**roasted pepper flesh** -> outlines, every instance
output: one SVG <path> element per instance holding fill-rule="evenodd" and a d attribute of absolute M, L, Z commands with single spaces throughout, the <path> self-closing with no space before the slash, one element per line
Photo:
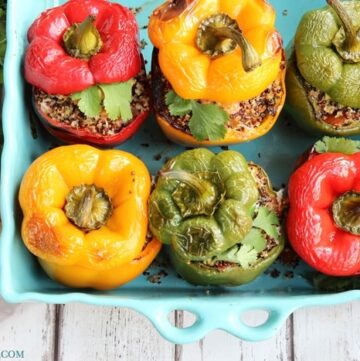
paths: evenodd
<path fill-rule="evenodd" d="M 270 131 L 277 119 L 285 101 L 285 58 L 280 35 L 274 27 L 275 12 L 265 0 L 234 0 L 228 1 L 206 0 L 178 0 L 168 1 L 153 12 L 148 29 L 150 38 L 154 45 L 152 65 L 154 102 L 155 115 L 159 125 L 168 138 L 182 145 L 191 146 L 229 145 L 255 139 Z M 267 105 L 263 97 L 266 92 L 271 92 L 275 102 L 271 105 Z M 260 104 L 265 105 L 265 111 L 260 109 Z M 162 91 L 165 84 L 166 92 Z"/>
<path fill-rule="evenodd" d="M 328 138 L 325 143 L 331 143 L 331 150 L 323 149 L 316 147 L 318 154 L 312 154 L 309 160 L 299 167 L 290 178 L 289 187 L 289 196 L 290 208 L 287 221 L 287 231 L 289 239 L 294 249 L 306 262 L 319 271 L 328 275 L 339 276 L 354 275 L 360 273 L 360 226 L 359 222 L 360 190 L 360 144 L 354 148 L 351 140 L 338 140 L 334 138 Z"/>
<path fill-rule="evenodd" d="M 193 135 L 176 128 L 173 124 L 175 118 L 169 119 L 169 113 L 164 102 L 166 95 L 166 87 L 161 79 L 163 75 L 157 60 L 157 49 L 153 51 L 152 69 L 153 78 L 152 85 L 152 90 L 155 95 L 153 102 L 157 122 L 162 130 L 170 140 L 182 145 L 191 147 L 202 146 L 206 147 L 219 145 L 219 146 L 236 144 L 241 142 L 250 141 L 262 136 L 270 131 L 274 125 L 282 109 L 285 99 L 285 67 L 280 72 L 277 79 L 282 89 L 279 101 L 275 104 L 276 108 L 275 112 L 265 117 L 261 124 L 255 127 L 246 127 L 242 130 L 234 129 L 227 125 L 225 135 L 222 139 L 212 140 L 206 140 L 198 141 Z M 237 102 L 232 104 L 235 108 L 238 106 Z M 220 106 L 224 106 L 224 104 L 217 104 Z"/>
<path fill-rule="evenodd" d="M 175 269 L 188 281 L 196 284 L 233 285 L 249 282 L 260 274 L 272 263 L 282 250 L 283 244 L 279 221 L 280 209 L 276 195 L 272 190 L 265 172 L 258 167 L 256 171 L 260 176 L 261 182 L 257 182 L 245 159 L 237 152 L 225 151 L 216 155 L 207 149 L 195 149 L 181 154 L 168 162 L 159 173 L 156 186 L 150 198 L 150 228 L 154 236 L 170 246 L 170 253 Z M 272 205 L 263 202 L 265 198 L 272 201 Z"/>
<path fill-rule="evenodd" d="M 359 117 L 350 115 L 360 109 L 359 91 L 360 77 L 360 39 L 358 35 L 360 28 L 360 5 L 358 1 L 350 1 L 328 0 L 329 6 L 311 11 L 305 14 L 300 23 L 296 33 L 294 51 L 287 74 L 286 83 L 288 94 L 287 103 L 292 114 L 300 126 L 311 133 L 335 135 L 351 135 L 360 133 Z M 318 97 L 326 98 L 329 104 L 325 113 L 320 111 L 320 106 L 309 99 L 309 85 L 315 89 L 311 90 L 319 93 Z"/>
<path fill-rule="evenodd" d="M 110 83 L 127 81 L 138 74 L 141 68 L 141 57 L 138 44 L 138 30 L 135 18 L 130 10 L 117 4 L 102 0 L 70 0 L 63 5 L 47 10 L 38 17 L 28 31 L 29 46 L 25 56 L 25 76 L 28 82 L 50 94 L 61 94 L 66 95 L 81 91 L 97 83 Z M 95 17 L 94 25 L 100 36 L 103 43 L 101 49 L 88 59 L 80 59 L 69 54 L 63 43 L 63 35 L 71 26 L 84 22 L 91 15 Z"/>
<path fill-rule="evenodd" d="M 49 271 L 49 275 L 67 285 L 79 287 L 112 288 L 116 287 L 133 276 L 122 273 L 130 263 L 133 275 L 137 269 L 139 275 L 159 251 L 159 241 L 153 240 L 145 247 L 147 230 L 147 201 L 150 191 L 150 177 L 145 165 L 133 155 L 119 150 L 101 151 L 86 145 L 71 146 L 56 148 L 38 158 L 31 166 L 25 175 L 21 184 L 19 198 L 24 215 L 22 226 L 22 235 L 24 243 L 31 252 L 38 257 L 45 270 Z M 74 224 L 73 219 L 68 218 L 69 194 L 78 186 L 94 185 L 105 192 L 112 204 L 111 216 L 102 217 L 98 207 L 103 207 L 106 202 L 99 202 L 102 193 L 95 194 L 95 203 L 90 204 L 90 211 L 85 217 L 86 226 L 80 227 Z M 101 226 L 89 227 L 94 215 L 100 214 Z M 87 199 L 81 199 L 82 203 L 80 209 L 86 207 Z M 76 216 L 82 215 L 79 210 Z M 102 286 L 101 278 L 105 279 Z"/>
<path fill-rule="evenodd" d="M 167 14 L 172 5 L 168 2 L 158 8 L 150 18 L 149 29 L 149 36 L 155 47 L 159 49 L 159 62 L 161 69 L 165 76 L 170 82 L 176 93 L 185 99 L 205 99 L 225 103 L 236 102 L 252 98 L 259 94 L 278 77 L 280 66 L 282 60 L 281 43 L 279 36 L 274 27 L 275 19 L 275 13 L 271 6 L 264 1 L 245 0 L 239 1 L 196 0 L 187 2 L 187 6 L 181 11 L 168 18 Z M 201 22 L 216 14 L 225 14 L 236 21 L 244 36 L 258 54 L 262 64 L 250 72 L 245 71 L 242 62 L 242 51 L 238 46 L 234 51 L 216 58 L 212 58 L 202 52 L 196 45 L 197 32 Z"/>
<path fill-rule="evenodd" d="M 64 4 L 44 11 L 33 23 L 28 31 L 29 46 L 26 51 L 24 62 L 25 78 L 33 87 L 33 105 L 37 116 L 48 131 L 55 137 L 66 143 L 84 143 L 107 147 L 118 145 L 134 135 L 148 116 L 150 99 L 144 61 L 141 55 L 138 37 L 138 27 L 133 13 L 125 7 L 105 0 L 70 0 Z"/>

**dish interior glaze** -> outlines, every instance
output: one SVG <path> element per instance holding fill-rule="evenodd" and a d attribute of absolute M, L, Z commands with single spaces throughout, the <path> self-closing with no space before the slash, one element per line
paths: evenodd
<path fill-rule="evenodd" d="M 234 288 L 210 288 L 193 286 L 180 279 L 167 264 L 164 255 L 142 276 L 124 287 L 106 292 L 68 289 L 49 279 L 39 266 L 35 258 L 26 249 L 21 240 L 20 231 L 22 216 L 17 199 L 17 195 L 22 176 L 32 161 L 41 154 L 59 144 L 35 123 L 31 114 L 29 86 L 25 85 L 22 73 L 23 54 L 27 45 L 26 32 L 33 20 L 44 10 L 62 3 L 56 0 L 39 0 L 35 1 L 11 0 L 8 4 L 8 48 L 5 67 L 5 98 L 3 112 L 3 122 L 5 143 L 2 157 L 1 206 L 3 229 L 1 240 L 1 294 L 9 302 L 35 301 L 53 303 L 82 302 L 101 305 L 130 307 L 146 315 L 154 324 L 163 336 L 176 343 L 192 342 L 204 336 L 213 329 L 221 328 L 246 340 L 258 340 L 270 337 L 282 324 L 290 313 L 299 307 L 344 302 L 360 298 L 360 291 L 352 291 L 336 294 L 320 294 L 305 280 L 310 269 L 301 263 L 296 267 L 287 267 L 278 261 L 268 271 L 251 284 Z M 268 173 L 274 186 L 279 188 L 285 185 L 299 155 L 317 140 L 309 136 L 292 124 L 291 120 L 284 111 L 274 129 L 260 139 L 248 143 L 229 147 L 242 153 L 247 159 L 263 166 Z M 120 148 L 135 154 L 146 163 L 152 174 L 156 173 L 168 158 L 182 152 L 184 148 L 171 143 L 163 136 L 154 119 L 150 118 L 137 135 Z M 291 1 L 287 0 L 271 0 L 272 5 L 277 9 L 277 27 L 283 37 L 285 46 L 289 45 L 301 16 L 310 9 L 323 6 L 326 1 L 316 0 Z M 123 4 L 136 9 L 142 39 L 146 42 L 144 53 L 149 69 L 152 49 L 148 39 L 146 26 L 150 12 L 163 1 L 124 0 Z M 183 309 L 196 313 L 198 320 L 191 328 L 179 329 L 170 324 L 167 317 L 169 311 Z M 271 314 L 265 324 L 253 329 L 241 323 L 240 316 L 242 311 L 255 308 L 268 310 Z M 222 151 L 218 146 L 213 151 Z"/>

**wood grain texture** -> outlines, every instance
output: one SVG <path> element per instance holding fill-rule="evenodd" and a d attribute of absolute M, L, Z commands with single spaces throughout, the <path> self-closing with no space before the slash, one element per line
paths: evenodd
<path fill-rule="evenodd" d="M 131 310 L 125 309 L 99 307 L 76 304 L 67 305 L 60 311 L 60 323 L 58 353 L 57 361 L 77 361 L 81 360 L 98 361 L 113 361 L 117 360 L 136 361 L 172 361 L 175 357 L 175 346 L 162 338 L 157 332 L 146 318 Z"/>
<path fill-rule="evenodd" d="M 0 351 L 7 350 L 13 350 L 24 351 L 24 360 L 35 361 L 52 361 L 55 344 L 55 306 L 50 305 L 38 304 L 9 305 L 0 300 Z"/>
<path fill-rule="evenodd" d="M 163 339 L 152 326 L 147 319 L 133 311 L 124 309 L 98 307 L 76 304 L 64 306 L 52 306 L 40 304 L 9 305 L 0 300 L 0 350 L 24 350 L 24 361 L 77 361 L 81 360 L 100 361 L 113 361 L 117 360 L 134 361 L 208 361 L 228 360 L 247 361 L 306 361 L 315 360 L 338 361 L 360 361 L 360 344 L 358 336 L 360 332 L 360 302 L 323 308 L 299 309 L 274 338 L 266 341 L 255 343 L 244 342 L 222 331 L 215 331 L 199 342 L 183 346 L 173 345 Z M 178 312 L 172 318 L 177 325 L 189 326 L 193 319 L 191 315 Z M 258 318 L 255 314 L 246 320 L 257 323 Z"/>
<path fill-rule="evenodd" d="M 241 341 L 235 337 L 223 331 L 217 330 L 212 332 L 202 340 L 196 343 L 183 346 L 181 350 L 180 355 L 177 361 L 192 361 L 196 360 L 203 361 L 233 360 L 244 361 L 292 361 L 293 357 L 292 352 L 292 319 L 290 318 L 286 324 L 281 329 L 276 336 L 268 340 L 256 343 L 252 343 Z M 256 314 L 252 314 L 244 318 L 248 324 L 257 324 L 261 321 L 262 316 Z M 183 316 L 183 325 L 187 325 L 194 318 L 186 313 Z"/>
<path fill-rule="evenodd" d="M 360 343 L 359 339 L 360 329 L 360 303 L 352 303 L 348 304 L 321 308 L 320 307 L 298 310 L 294 316 L 294 333 L 293 337 L 294 347 L 295 361 L 323 360 L 330 361 L 360 361 Z"/>

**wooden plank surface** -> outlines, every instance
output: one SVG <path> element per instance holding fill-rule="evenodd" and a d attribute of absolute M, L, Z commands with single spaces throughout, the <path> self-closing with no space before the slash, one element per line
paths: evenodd
<path fill-rule="evenodd" d="M 134 361 L 142 360 L 147 361 L 167 361 L 174 360 L 175 356 L 175 346 L 161 338 L 161 337 L 146 318 L 131 310 L 124 309 L 99 307 L 76 304 L 63 306 L 60 312 L 58 358 L 59 361 L 111 361 L 119 360 Z"/>
<path fill-rule="evenodd" d="M 268 340 L 256 343 L 244 342 L 233 336 L 222 331 L 218 330 L 212 332 L 205 338 L 199 342 L 183 346 L 181 352 L 180 361 L 189 361 L 193 360 L 210 361 L 228 360 L 251 361 L 292 361 L 293 358 L 291 345 L 292 333 L 292 318 L 289 318 L 288 322 L 283 326 L 276 336 Z M 260 315 L 252 314 L 245 318 L 249 325 L 255 324 L 259 324 L 261 320 Z M 188 323 L 187 320 L 192 318 L 186 315 L 184 317 L 184 324 Z"/>
<path fill-rule="evenodd" d="M 183 346 L 174 345 L 162 339 L 147 319 L 130 310 L 115 308 L 98 307 L 76 304 L 64 306 L 51 306 L 39 304 L 9 305 L 0 300 L 0 350 L 24 350 L 24 361 L 139 361 L 216 361 L 220 360 L 255 361 L 311 361 L 315 360 L 338 361 L 360 361 L 360 302 L 323 308 L 299 309 L 274 338 L 266 341 L 255 343 L 243 342 L 222 331 L 215 331 L 199 342 Z M 188 325 L 191 320 L 190 316 L 179 313 L 174 319 L 178 325 Z M 256 316 L 252 316 L 255 322 Z"/>
<path fill-rule="evenodd" d="M 55 327 L 56 319 L 55 306 L 50 305 L 38 304 L 9 305 L 4 303 L 0 298 L 0 352 L 15 351 L 23 352 L 24 360 L 29 361 L 51 361 L 54 359 L 55 341 Z"/>
<path fill-rule="evenodd" d="M 299 310 L 294 314 L 293 340 L 295 361 L 323 360 L 330 361 L 360 361 L 360 342 L 359 338 L 360 332 L 360 302 L 353 303 L 322 308 L 318 307 Z"/>

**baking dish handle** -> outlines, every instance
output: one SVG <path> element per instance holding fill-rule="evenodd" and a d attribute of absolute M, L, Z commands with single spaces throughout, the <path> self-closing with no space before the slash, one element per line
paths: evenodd
<path fill-rule="evenodd" d="M 164 338 L 171 342 L 178 344 L 182 344 L 195 342 L 206 336 L 210 332 L 216 329 L 220 329 L 230 333 L 235 336 L 247 341 L 261 341 L 272 337 L 282 326 L 286 321 L 288 317 L 295 309 L 286 307 L 270 309 L 263 304 L 258 306 L 251 303 L 244 307 L 238 304 L 216 304 L 213 302 L 196 302 L 198 307 L 190 302 L 185 306 L 176 308 L 193 313 L 196 317 L 195 323 L 191 326 L 184 328 L 180 328 L 171 324 L 169 317 L 170 313 L 174 311 L 173 307 L 164 307 L 164 305 L 147 311 L 140 310 L 153 324 Z M 265 322 L 258 326 L 253 327 L 245 324 L 241 319 L 241 314 L 254 310 L 264 310 L 268 312 L 268 317 Z M 189 303 L 193 304 L 189 307 Z"/>

